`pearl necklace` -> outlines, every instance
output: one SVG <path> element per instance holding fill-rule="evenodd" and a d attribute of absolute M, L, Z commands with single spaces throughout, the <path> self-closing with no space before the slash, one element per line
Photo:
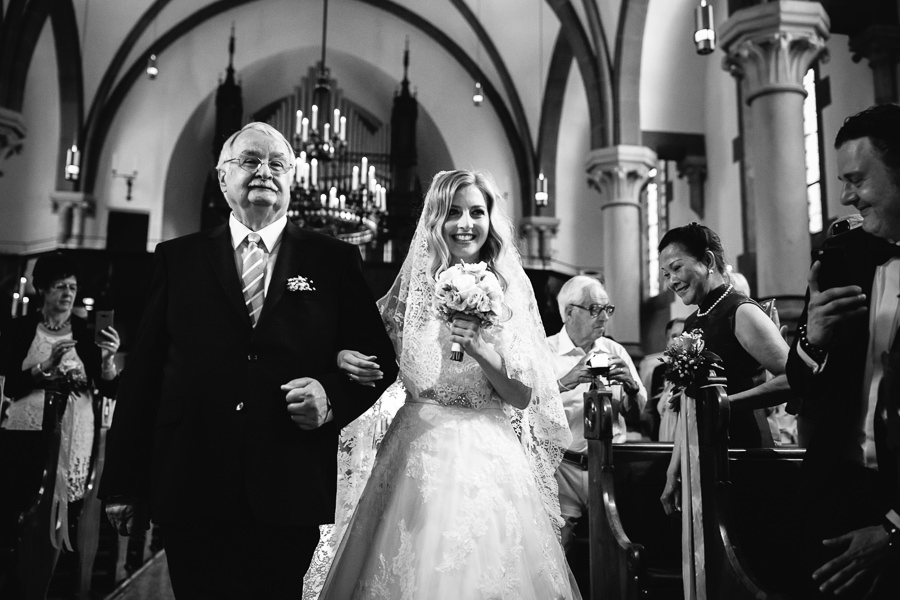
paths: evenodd
<path fill-rule="evenodd" d="M 64 321 L 56 325 L 53 325 L 45 318 L 42 323 L 45 328 L 52 332 L 58 331 L 70 324 L 71 317 L 67 317 Z"/>
<path fill-rule="evenodd" d="M 733 289 L 733 284 L 729 284 L 724 292 L 705 312 L 701 312 L 698 307 L 697 317 L 703 317 L 709 314 Z"/>

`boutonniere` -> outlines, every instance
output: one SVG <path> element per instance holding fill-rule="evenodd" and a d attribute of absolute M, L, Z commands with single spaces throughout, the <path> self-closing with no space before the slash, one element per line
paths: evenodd
<path fill-rule="evenodd" d="M 294 292 L 301 291 L 316 291 L 313 280 L 299 275 L 287 279 L 287 285 L 288 291 Z"/>

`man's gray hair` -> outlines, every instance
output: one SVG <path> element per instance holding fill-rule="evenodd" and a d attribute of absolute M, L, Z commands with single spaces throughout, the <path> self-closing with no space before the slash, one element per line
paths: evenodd
<path fill-rule="evenodd" d="M 570 305 L 579 303 L 586 289 L 594 287 L 599 287 L 603 292 L 607 291 L 600 280 L 594 277 L 585 275 L 576 275 L 564 283 L 557 295 L 557 299 L 558 307 L 562 320 L 565 321 L 566 309 Z"/>
<path fill-rule="evenodd" d="M 287 149 L 287 154 L 293 159 L 295 158 L 293 148 L 281 132 L 269 124 L 262 122 L 251 122 L 244 126 L 239 130 L 232 134 L 225 142 L 221 150 L 216 168 L 218 170 L 222 170 L 225 162 L 233 158 L 232 153 L 233 147 L 238 137 L 247 130 L 255 130 L 281 141 Z"/>

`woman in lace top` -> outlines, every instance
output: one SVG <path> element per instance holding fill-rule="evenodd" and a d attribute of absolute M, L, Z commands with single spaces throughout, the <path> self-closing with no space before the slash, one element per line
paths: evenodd
<path fill-rule="evenodd" d="M 350 477 L 357 490 L 339 489 L 335 538 L 341 538 L 320 599 L 380 598 L 405 599 L 512 598 L 521 599 L 580 598 L 558 540 L 560 517 L 553 473 L 570 438 L 533 293 L 512 244 L 513 232 L 493 183 L 477 172 L 451 171 L 434 176 L 412 244 L 394 286 L 378 304 L 399 356 L 401 381 L 390 390 L 405 397 L 381 442 L 369 477 Z M 432 307 L 436 276 L 448 266 L 459 263 L 485 262 L 504 287 L 504 319 L 487 329 L 477 319 L 457 314 L 448 324 Z M 350 378 L 363 383 L 378 375 L 377 359 L 343 351 L 340 361 Z M 343 449 L 372 448 L 373 431 L 357 428 L 358 439 L 342 440 Z M 464 357 L 459 362 L 449 359 L 452 343 L 461 345 Z M 327 548 L 317 558 L 319 570 L 328 560 Z M 309 596 L 314 596 L 315 578 L 308 575 Z M 340 460 L 339 465 L 359 465 L 359 461 Z M 341 472 L 338 486 L 349 479 Z"/>
<path fill-rule="evenodd" d="M 97 341 L 84 320 L 72 314 L 78 287 L 75 262 L 62 254 L 56 253 L 38 258 L 33 271 L 33 284 L 41 303 L 40 309 L 29 315 L 13 320 L 0 340 L 0 365 L 6 378 L 5 394 L 12 400 L 1 428 L 21 432 L 10 438 L 24 441 L 40 435 L 44 420 L 45 392 L 47 388 L 61 389 L 67 396 L 67 402 L 61 413 L 59 462 L 53 503 L 55 518 L 65 526 L 57 528 L 55 547 L 70 546 L 68 538 L 69 530 L 74 530 L 89 473 L 95 430 L 95 411 L 93 391 L 96 387 L 106 396 L 114 397 L 118 376 L 114 358 L 119 346 L 119 335 L 111 326 L 98 333 Z M 32 499 L 39 485 L 45 456 L 22 458 L 32 467 L 16 469 L 22 480 L 5 482 L 14 490 L 14 496 L 24 502 Z M 9 514 L 1 515 L 5 525 L 28 506 L 16 503 Z"/>

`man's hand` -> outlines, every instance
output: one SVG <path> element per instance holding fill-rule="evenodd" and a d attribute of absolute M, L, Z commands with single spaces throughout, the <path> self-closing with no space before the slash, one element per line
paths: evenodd
<path fill-rule="evenodd" d="M 866 297 L 859 286 L 843 286 L 820 291 L 818 283 L 818 278 L 822 266 L 820 261 L 816 261 L 810 270 L 808 276 L 808 283 L 810 294 L 807 321 L 807 339 L 813 346 L 824 348 L 830 343 L 836 326 L 841 322 L 865 314 L 867 310 Z"/>
<path fill-rule="evenodd" d="M 559 382 L 563 387 L 571 389 L 582 383 L 591 383 L 592 377 L 587 368 L 586 364 L 590 354 L 586 354 L 579 361 L 569 372 L 559 379 Z"/>
<path fill-rule="evenodd" d="M 286 392 L 287 409 L 291 418 L 301 429 L 308 430 L 315 429 L 332 420 L 333 414 L 324 389 L 320 382 L 307 376 L 292 380 L 280 387 Z"/>
<path fill-rule="evenodd" d="M 138 503 L 128 499 L 121 498 L 107 502 L 105 510 L 108 518 L 116 531 L 121 535 L 129 536 L 140 531 L 149 529 L 149 520 L 145 517 L 144 512 Z"/>
<path fill-rule="evenodd" d="M 383 373 L 380 369 L 380 365 L 376 362 L 377 356 L 366 356 L 355 350 L 343 350 L 338 353 L 337 362 L 338 367 L 347 374 L 350 380 L 368 387 L 375 387 L 375 382 L 383 378 Z"/>
<path fill-rule="evenodd" d="M 609 364 L 610 368 L 607 378 L 610 382 L 617 382 L 623 385 L 624 391 L 629 394 L 634 394 L 639 391 L 639 387 L 633 379 L 630 368 L 624 359 L 615 355 L 609 355 Z"/>
<path fill-rule="evenodd" d="M 831 592 L 839 596 L 849 591 L 854 590 L 854 597 L 863 597 L 862 591 L 869 590 L 876 582 L 879 574 L 878 567 L 883 564 L 888 551 L 888 535 L 882 526 L 876 525 L 852 531 L 836 538 L 823 540 L 823 545 L 828 548 L 843 549 L 841 554 L 823 565 L 813 573 L 813 578 L 822 592 Z"/>

